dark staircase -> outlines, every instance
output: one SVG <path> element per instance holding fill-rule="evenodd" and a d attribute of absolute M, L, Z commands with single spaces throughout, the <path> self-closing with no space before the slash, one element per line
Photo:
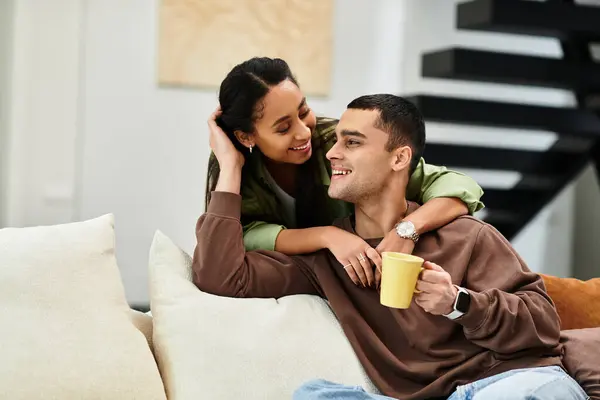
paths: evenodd
<path fill-rule="evenodd" d="M 589 43 L 600 42 L 600 7 L 578 5 L 571 0 L 548 0 L 543 2 L 526 0 L 474 0 L 458 5 L 456 25 L 458 29 L 553 37 L 560 39 L 563 52 L 563 59 L 555 59 L 462 48 L 450 48 L 424 54 L 422 58 L 422 77 L 568 89 L 574 93 L 578 103 L 576 108 L 549 107 L 426 95 L 410 96 L 428 121 L 486 127 L 514 128 L 555 132 L 559 138 L 553 146 L 545 151 L 502 149 L 490 147 L 431 143 L 426 146 L 425 157 L 429 163 L 456 167 L 520 172 L 523 177 L 515 187 L 507 190 L 484 188 L 483 200 L 487 208 L 484 219 L 494 226 L 510 240 L 569 183 L 574 180 L 589 162 L 594 162 L 600 178 L 600 65 L 592 60 Z"/>

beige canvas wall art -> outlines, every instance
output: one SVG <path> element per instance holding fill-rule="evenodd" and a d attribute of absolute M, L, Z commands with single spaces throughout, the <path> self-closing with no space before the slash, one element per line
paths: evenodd
<path fill-rule="evenodd" d="M 158 77 L 160 85 L 206 88 L 216 88 L 231 68 L 238 63 L 255 56 L 279 57 L 288 62 L 307 95 L 328 95 L 330 88 L 332 61 L 332 46 L 333 0 L 159 0 L 160 6 L 159 14 Z"/>

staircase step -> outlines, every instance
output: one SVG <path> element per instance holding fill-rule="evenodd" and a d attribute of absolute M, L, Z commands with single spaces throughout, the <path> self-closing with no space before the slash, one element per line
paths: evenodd
<path fill-rule="evenodd" d="M 529 207 L 533 204 L 540 201 L 541 198 L 545 196 L 550 196 L 549 192 L 544 190 L 526 189 L 521 188 L 501 189 L 496 189 L 484 188 L 484 193 L 482 200 L 486 207 L 491 211 L 499 210 L 518 213 Z"/>
<path fill-rule="evenodd" d="M 569 108 L 527 105 L 489 101 L 426 95 L 406 96 L 411 101 L 419 108 L 426 120 L 449 123 L 507 128 L 539 130 L 551 131 L 563 135 L 586 137 L 592 139 L 600 139 L 600 118 L 593 112 Z"/>
<path fill-rule="evenodd" d="M 425 159 L 428 163 L 453 167 L 491 170 L 512 171 L 519 172 L 525 175 L 530 175 L 530 179 L 538 177 L 550 177 L 564 174 L 564 166 L 577 160 L 582 155 L 572 152 L 548 150 L 549 151 L 534 151 L 507 149 L 492 147 L 447 144 L 435 143 L 430 143 L 426 144 L 424 155 Z"/>
<path fill-rule="evenodd" d="M 568 33 L 574 33 L 585 37 L 593 41 L 600 40 L 600 7 L 579 5 L 556 1 L 504 0 L 475 0 L 457 5 L 457 28 L 464 29 L 550 37 L 565 39 Z"/>
<path fill-rule="evenodd" d="M 490 210 L 486 216 L 483 220 L 487 223 L 493 226 L 504 236 L 510 241 L 518 232 L 522 226 L 522 218 L 519 214 L 515 213 L 506 212 L 500 211 L 495 212 Z"/>
<path fill-rule="evenodd" d="M 596 87 L 600 89 L 600 64 L 592 63 L 580 65 L 561 60 L 535 56 L 529 56 L 461 48 L 454 48 L 427 53 L 423 56 L 422 65 L 422 73 L 423 77 L 444 78 L 472 81 L 513 84 L 531 86 L 572 89 Z"/>

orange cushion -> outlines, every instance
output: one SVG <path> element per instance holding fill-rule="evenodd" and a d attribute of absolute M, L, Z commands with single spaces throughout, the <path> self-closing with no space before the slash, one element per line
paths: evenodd
<path fill-rule="evenodd" d="M 549 295 L 555 304 L 561 321 L 561 330 L 585 328 L 600 327 L 600 278 L 596 278 L 584 281 L 573 278 L 561 278 L 553 276 L 541 274 L 547 289 Z"/>

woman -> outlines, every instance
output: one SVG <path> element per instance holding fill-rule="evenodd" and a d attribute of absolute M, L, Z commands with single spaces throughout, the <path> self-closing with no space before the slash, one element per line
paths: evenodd
<path fill-rule="evenodd" d="M 335 142 L 336 119 L 317 118 L 310 108 L 287 64 L 282 59 L 252 58 L 234 67 L 221 84 L 219 95 L 220 106 L 208 120 L 211 138 L 211 147 L 233 145 L 237 151 L 225 151 L 239 158 L 241 167 L 242 221 L 244 232 L 244 242 L 247 250 L 257 249 L 274 250 L 290 255 L 307 253 L 328 248 L 345 268 L 355 283 L 370 286 L 377 285 L 380 277 L 379 267 L 374 273 L 369 260 L 377 265 L 381 262 L 379 255 L 382 251 L 396 251 L 412 253 L 415 241 L 401 238 L 393 229 L 376 249 L 372 249 L 362 238 L 330 225 L 334 219 L 349 215 L 353 209 L 350 204 L 328 198 L 327 191 L 332 172 L 325 155 Z M 406 198 L 424 205 L 404 219 L 420 234 L 444 225 L 459 216 L 479 210 L 484 206 L 479 200 L 483 192 L 473 179 L 445 168 L 428 165 L 421 159 L 408 185 Z M 206 205 L 216 187 L 219 175 L 219 163 L 212 152 L 209 161 L 206 191 Z M 222 142 L 225 134 L 230 140 Z"/>

